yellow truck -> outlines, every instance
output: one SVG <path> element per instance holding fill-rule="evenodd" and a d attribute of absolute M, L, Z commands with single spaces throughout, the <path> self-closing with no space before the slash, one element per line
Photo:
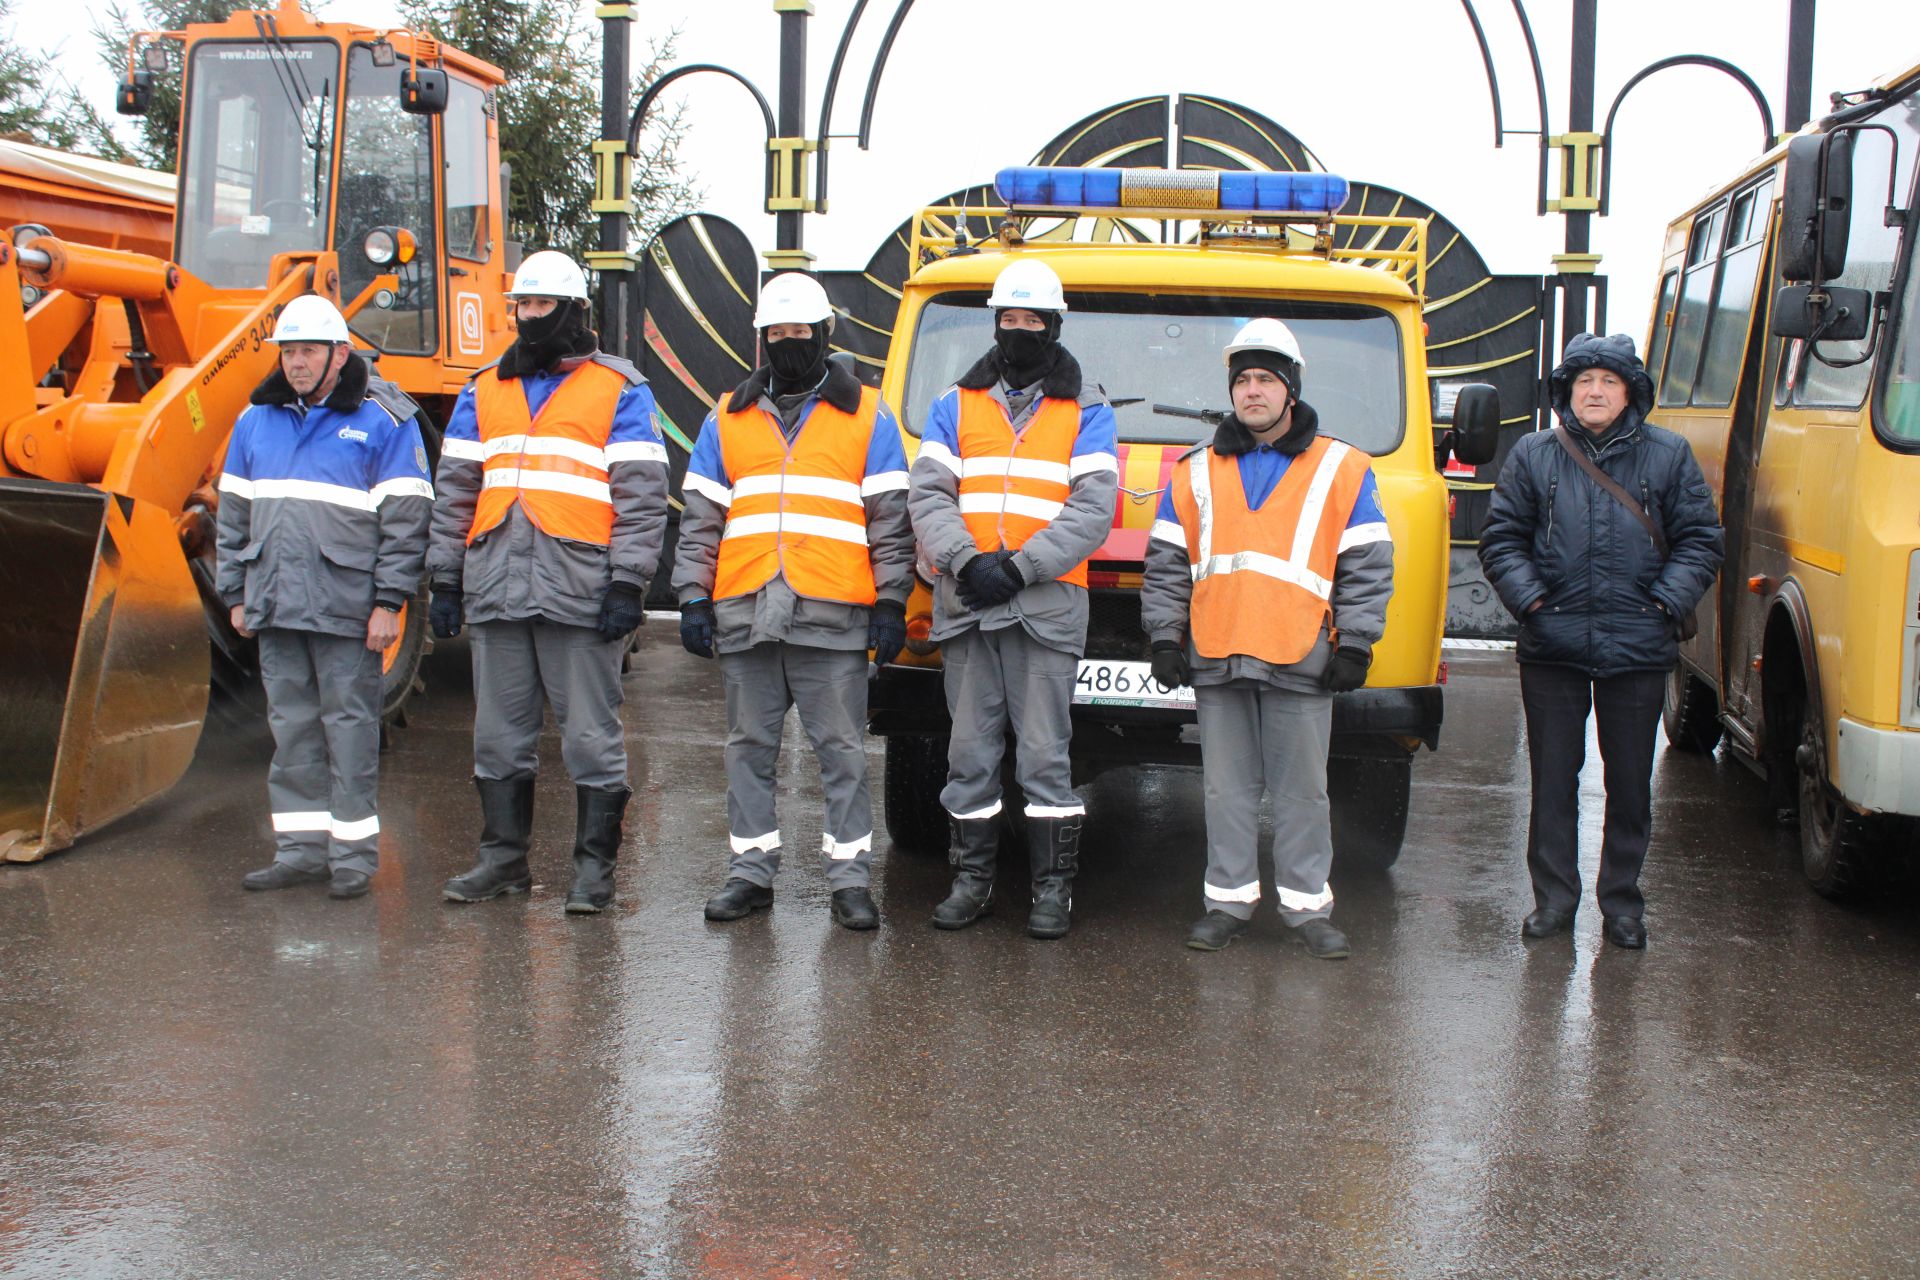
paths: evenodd
<path fill-rule="evenodd" d="M 1699 629 L 1669 680 L 1664 728 L 1676 748 L 1706 752 L 1725 739 L 1733 755 L 1766 775 L 1776 815 L 1799 829 L 1804 873 L 1815 891 L 1841 898 L 1866 888 L 1888 859 L 1908 859 L 1920 845 L 1920 274 L 1914 263 L 1920 220 L 1914 161 L 1920 150 L 1920 65 L 1859 94 L 1843 96 L 1835 110 L 1716 188 L 1671 223 L 1647 351 L 1656 386 L 1654 421 L 1687 437 L 1720 501 L 1728 551 L 1718 587 L 1698 606 Z"/>
<path fill-rule="evenodd" d="M 919 214 L 883 384 L 884 397 L 899 411 L 910 456 L 929 407 L 991 341 L 986 301 L 994 276 L 1018 257 L 1040 258 L 1062 277 L 1071 309 L 1063 340 L 1114 405 L 1119 437 L 1120 495 L 1109 537 L 1090 562 L 1091 623 L 1075 689 L 1073 755 L 1077 782 L 1113 767 L 1151 763 L 1198 764 L 1193 691 L 1165 689 L 1151 679 L 1139 595 L 1148 532 L 1177 457 L 1210 434 L 1227 397 L 1222 350 L 1240 326 L 1257 315 L 1285 319 L 1307 355 L 1307 392 L 1326 432 L 1370 453 L 1395 543 L 1395 591 L 1366 688 L 1336 697 L 1332 770 L 1336 859 L 1381 868 L 1397 859 L 1405 831 L 1414 752 L 1437 746 L 1443 711 L 1441 644 L 1448 574 L 1448 495 L 1440 470 L 1450 452 L 1468 464 L 1492 459 L 1500 414 L 1491 386 L 1461 387 L 1448 424 L 1434 426 L 1424 345 L 1425 223 L 1419 219 L 1339 216 L 1349 184 L 1331 174 L 1021 167 L 999 173 L 996 208 L 932 207 Z M 904 848 L 944 849 L 948 825 L 939 804 L 949 727 L 931 625 L 931 596 L 923 582 L 908 604 L 908 651 L 874 677 L 869 726 L 886 740 L 885 797 L 889 835 Z M 1098 240 L 1073 238 L 1090 226 L 1104 233 Z"/>

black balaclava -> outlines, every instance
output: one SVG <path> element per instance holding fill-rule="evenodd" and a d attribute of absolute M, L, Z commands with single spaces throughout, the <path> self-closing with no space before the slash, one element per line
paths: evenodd
<path fill-rule="evenodd" d="M 1046 327 L 1040 330 L 1001 327 L 995 311 L 996 364 L 1008 385 L 1017 390 L 1038 382 L 1055 368 L 1062 351 L 1058 339 L 1061 328 L 1061 313 L 1052 311 L 1039 311 Z"/>
<path fill-rule="evenodd" d="M 808 391 L 819 385 L 824 376 L 829 344 L 828 324 L 824 320 L 811 326 L 811 336 L 804 338 L 785 338 L 778 341 L 765 341 L 764 345 L 772 376 L 770 390 L 775 397 Z"/>
<path fill-rule="evenodd" d="M 542 316 L 516 320 L 518 336 L 501 363 L 503 376 L 518 376 L 547 370 L 564 357 L 592 352 L 597 339 L 587 327 L 587 309 L 584 302 L 562 298 L 551 311 Z"/>

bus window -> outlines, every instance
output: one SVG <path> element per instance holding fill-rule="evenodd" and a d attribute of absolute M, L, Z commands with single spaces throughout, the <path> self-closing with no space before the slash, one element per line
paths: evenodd
<path fill-rule="evenodd" d="M 490 255 L 491 247 L 488 221 L 487 106 L 485 94 L 479 87 L 455 78 L 451 82 L 448 108 L 443 117 L 443 144 L 445 159 L 445 223 L 448 254 L 462 259 L 485 261 Z"/>
<path fill-rule="evenodd" d="M 1702 348 L 1727 206 L 1722 205 L 1697 218 L 1692 233 L 1672 337 L 1666 377 L 1661 386 L 1658 403 L 1663 406 L 1685 406 L 1689 401 Z"/>
<path fill-rule="evenodd" d="M 1661 378 L 1661 367 L 1665 354 L 1677 287 L 1678 273 L 1670 270 L 1663 277 L 1659 293 L 1659 299 L 1653 323 L 1653 332 L 1648 342 L 1646 368 L 1649 374 L 1657 383 Z"/>
<path fill-rule="evenodd" d="M 1854 132 L 1853 181 L 1850 230 L 1845 271 L 1833 284 L 1876 292 L 1889 289 L 1898 247 L 1899 230 L 1883 224 L 1892 144 L 1887 135 L 1875 129 Z M 1802 351 L 1797 362 L 1801 379 L 1793 389 L 1792 403 L 1805 406 L 1858 407 L 1871 383 L 1875 361 L 1869 360 L 1850 367 L 1834 368 Z M 1907 191 L 1916 149 L 1920 144 L 1920 130 L 1906 110 L 1885 112 L 1873 122 L 1889 125 L 1900 138 L 1896 191 Z M 1820 353 L 1837 362 L 1856 358 L 1866 349 L 1866 341 L 1821 342 Z"/>
<path fill-rule="evenodd" d="M 1883 437 L 1896 446 L 1911 449 L 1920 448 L 1920 271 L 1909 254 L 1906 282 L 1890 319 L 1886 341 L 1891 361 L 1881 398 L 1879 425 Z"/>
<path fill-rule="evenodd" d="M 1727 248 L 1723 258 L 1704 355 L 1691 400 L 1695 406 L 1722 407 L 1730 406 L 1744 361 L 1752 314 L 1772 185 L 1770 180 L 1736 196 L 1728 223 Z"/>

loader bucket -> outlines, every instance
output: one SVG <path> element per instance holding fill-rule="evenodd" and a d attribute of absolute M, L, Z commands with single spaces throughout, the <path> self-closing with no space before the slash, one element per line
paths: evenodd
<path fill-rule="evenodd" d="M 34 861 L 125 814 L 178 782 L 192 760 L 205 715 L 210 664 L 206 618 L 172 520 L 156 506 L 82 485 L 4 478 L 0 483 L 0 861 Z"/>

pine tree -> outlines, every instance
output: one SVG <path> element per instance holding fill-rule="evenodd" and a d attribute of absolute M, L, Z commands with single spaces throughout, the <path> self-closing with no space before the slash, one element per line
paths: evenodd
<path fill-rule="evenodd" d="M 84 151 L 110 159 L 125 158 L 106 123 L 92 106 L 84 102 L 47 57 L 24 49 L 14 42 L 11 20 L 15 0 L 0 0 L 0 134 L 55 149 Z"/>
<path fill-rule="evenodd" d="M 506 73 L 508 84 L 499 92 L 502 159 L 512 165 L 513 177 L 508 214 L 509 233 L 530 249 L 555 248 L 577 257 L 598 246 L 598 216 L 591 211 L 594 178 L 591 145 L 600 135 L 600 39 L 571 0 L 401 0 L 407 21 L 448 44 L 493 63 Z M 678 154 L 686 130 L 680 110 L 664 113 L 652 111 L 632 165 L 633 243 L 642 245 L 664 223 L 693 207 L 699 195 Z M 675 57 L 675 32 L 649 42 L 635 80 L 635 89 L 662 74 Z"/>
<path fill-rule="evenodd" d="M 93 30 L 103 59 L 119 80 L 126 73 L 129 41 L 135 31 L 152 30 L 173 31 L 190 24 L 224 22 L 235 10 L 253 7 L 247 0 L 140 0 L 133 9 L 114 0 Z M 156 73 L 147 114 L 134 118 L 133 161 L 155 170 L 171 172 L 176 168 L 183 70 L 181 45 L 178 41 L 162 40 L 151 46 L 162 50 L 167 60 L 166 70 Z"/>

